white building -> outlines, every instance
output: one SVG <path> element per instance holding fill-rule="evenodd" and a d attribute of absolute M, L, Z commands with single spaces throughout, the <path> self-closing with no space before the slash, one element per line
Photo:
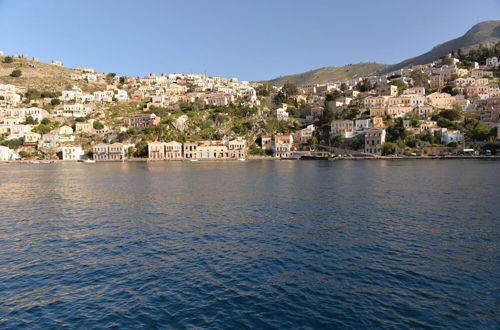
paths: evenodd
<path fill-rule="evenodd" d="M 371 119 L 358 119 L 356 120 L 355 121 L 355 129 L 358 130 L 362 130 L 370 128 L 372 126 L 371 123 Z"/>
<path fill-rule="evenodd" d="M 489 67 L 498 67 L 499 64 L 498 59 L 497 57 L 490 57 L 492 58 L 487 58 L 486 61 L 486 66 Z"/>
<path fill-rule="evenodd" d="M 82 159 L 84 152 L 81 147 L 82 146 L 64 146 L 62 149 L 63 160 L 66 161 L 76 161 Z"/>
<path fill-rule="evenodd" d="M 276 109 L 276 118 L 279 120 L 287 120 L 289 117 L 289 113 L 283 108 L 280 108 Z"/>
<path fill-rule="evenodd" d="M 0 146 L 0 161 L 7 161 L 12 159 L 12 152 L 8 147 L 4 146 Z"/>
<path fill-rule="evenodd" d="M 129 98 L 127 91 L 123 90 L 118 90 L 117 94 L 115 96 L 118 101 L 127 101 Z"/>
<path fill-rule="evenodd" d="M 441 143 L 447 145 L 452 142 L 458 142 L 463 141 L 463 134 L 458 130 L 449 130 L 446 128 L 442 128 L 441 131 Z"/>

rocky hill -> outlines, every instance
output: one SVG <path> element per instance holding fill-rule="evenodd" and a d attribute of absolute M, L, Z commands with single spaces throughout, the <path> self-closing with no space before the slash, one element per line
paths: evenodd
<path fill-rule="evenodd" d="M 394 65 L 390 66 L 381 72 L 391 72 L 409 66 L 429 63 L 438 59 L 441 57 L 459 49 L 466 50 L 471 48 L 478 47 L 480 43 L 486 46 L 491 46 L 500 41 L 500 20 L 493 20 L 479 23 L 475 25 L 462 36 L 433 47 L 430 51 L 423 54 L 403 61 Z"/>
<path fill-rule="evenodd" d="M 294 74 L 280 77 L 270 80 L 269 83 L 279 86 L 287 82 L 301 85 L 317 83 L 332 82 L 377 74 L 385 74 L 411 65 L 426 64 L 438 59 L 441 57 L 459 49 L 465 50 L 477 47 L 481 44 L 485 46 L 491 46 L 500 41 L 500 20 L 493 20 L 479 23 L 475 25 L 462 36 L 458 38 L 448 41 L 434 47 L 428 52 L 393 65 L 389 65 L 377 63 L 362 63 L 345 66 L 334 66 L 317 69 L 302 73 Z"/>
<path fill-rule="evenodd" d="M 83 80 L 75 80 L 71 79 L 72 74 L 80 74 L 76 70 L 26 59 L 16 58 L 10 63 L 5 63 L 5 57 L 0 57 L 0 84 L 11 84 L 41 91 L 47 91 L 56 92 L 61 91 L 75 85 L 81 88 L 85 91 L 95 91 L 103 88 L 102 84 L 89 83 Z M 10 75 L 15 70 L 20 70 L 23 74 L 19 77 L 11 77 Z"/>
<path fill-rule="evenodd" d="M 367 62 L 350 65 L 325 67 L 302 73 L 284 76 L 268 81 L 273 85 L 279 86 L 288 83 L 293 83 L 300 86 L 301 85 L 316 83 L 322 83 L 329 82 L 352 79 L 353 78 L 368 76 L 376 73 L 389 67 L 389 65 L 377 63 L 370 63 Z"/>

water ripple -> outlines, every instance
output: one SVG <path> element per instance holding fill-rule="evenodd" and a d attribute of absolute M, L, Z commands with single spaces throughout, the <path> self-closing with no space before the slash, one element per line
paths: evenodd
<path fill-rule="evenodd" d="M 460 329 L 497 329 L 499 324 L 498 305 L 500 294 L 499 203 L 500 163 L 475 161 L 339 162 L 279 162 L 254 161 L 242 163 L 137 163 L 9 165 L 0 167 L 0 328 L 70 328 L 93 329 L 118 328 L 144 329 L 221 328 L 235 329 L 273 328 Z"/>

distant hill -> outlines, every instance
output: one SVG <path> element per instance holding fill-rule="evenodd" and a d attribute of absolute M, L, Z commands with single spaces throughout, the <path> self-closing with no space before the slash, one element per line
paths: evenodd
<path fill-rule="evenodd" d="M 377 63 L 370 63 L 366 62 L 352 65 L 326 67 L 302 73 L 284 76 L 268 81 L 274 85 L 282 85 L 286 83 L 293 83 L 297 85 L 302 85 L 314 83 L 321 83 L 337 81 L 350 79 L 358 77 L 368 76 L 385 69 L 390 66 L 389 65 Z"/>
<path fill-rule="evenodd" d="M 407 66 L 425 64 L 429 63 L 438 59 L 441 57 L 459 49 L 465 50 L 479 46 L 481 43 L 486 46 L 491 46 L 500 41 L 500 20 L 483 21 L 475 25 L 462 36 L 433 47 L 430 51 L 423 54 L 403 61 L 387 68 L 381 71 L 382 73 L 386 73 L 397 70 Z"/>
<path fill-rule="evenodd" d="M 282 85 L 287 82 L 293 83 L 297 85 L 302 85 L 314 83 L 334 82 L 364 76 L 384 74 L 409 66 L 430 63 L 451 52 L 460 49 L 464 50 L 476 47 L 481 43 L 486 46 L 490 46 L 500 41 L 500 20 L 492 20 L 479 23 L 475 25 L 462 36 L 433 47 L 430 51 L 419 56 L 414 57 L 393 65 L 389 65 L 376 63 L 362 63 L 346 66 L 338 66 L 326 67 L 302 73 L 295 74 L 279 77 L 268 82 L 274 85 Z"/>

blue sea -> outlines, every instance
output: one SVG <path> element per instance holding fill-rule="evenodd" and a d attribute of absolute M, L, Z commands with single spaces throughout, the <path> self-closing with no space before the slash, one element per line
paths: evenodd
<path fill-rule="evenodd" d="M 9 164 L 0 166 L 0 328 L 7 329 L 422 329 L 498 329 L 500 325 L 500 162 L 480 160 L 367 160 L 357 161 L 153 162 L 42 164 Z"/>

